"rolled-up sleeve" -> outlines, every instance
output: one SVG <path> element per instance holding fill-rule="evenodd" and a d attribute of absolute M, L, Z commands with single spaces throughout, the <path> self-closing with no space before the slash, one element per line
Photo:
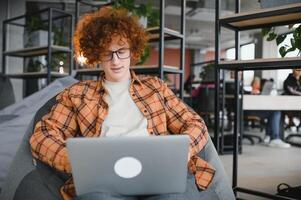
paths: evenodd
<path fill-rule="evenodd" d="M 204 146 L 207 142 L 209 136 L 207 128 L 203 120 L 199 115 L 184 103 L 168 88 L 166 84 L 162 82 L 162 89 L 164 97 L 165 102 L 167 119 L 167 123 L 168 129 L 172 132 L 176 134 L 186 134 L 190 136 L 190 152 L 191 156 L 197 154 Z"/>
<path fill-rule="evenodd" d="M 215 172 L 214 167 L 204 160 L 201 159 L 197 154 L 203 149 L 207 142 L 209 137 L 208 131 L 204 121 L 200 116 L 177 97 L 167 86 L 164 82 L 161 82 L 161 89 L 162 89 L 166 108 L 167 124 L 168 129 L 174 134 L 187 134 L 190 138 L 190 146 L 189 151 L 190 157 L 189 168 L 191 172 L 195 174 L 196 182 L 200 189 L 205 189 L 209 186 L 213 179 Z"/>
<path fill-rule="evenodd" d="M 71 169 L 68 157 L 66 146 L 66 139 L 70 137 L 74 137 L 77 131 L 76 112 L 73 106 L 69 96 L 69 89 L 65 89 L 63 92 L 58 95 L 56 99 L 57 101 L 49 113 L 42 118 L 42 120 L 37 123 L 35 127 L 34 132 L 30 139 L 30 143 L 32 155 L 36 158 L 56 169 L 67 173 L 71 173 Z"/>

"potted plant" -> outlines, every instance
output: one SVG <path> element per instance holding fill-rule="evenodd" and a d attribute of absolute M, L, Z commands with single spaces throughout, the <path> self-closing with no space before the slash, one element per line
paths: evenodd
<path fill-rule="evenodd" d="M 280 54 L 283 58 L 289 52 L 291 52 L 296 50 L 300 51 L 299 52 L 300 55 L 301 47 L 301 25 L 298 25 L 295 29 L 294 25 L 289 25 L 289 30 L 291 30 L 292 31 L 288 32 L 293 34 L 293 36 L 290 41 L 290 45 L 283 45 L 282 43 L 285 39 L 286 38 L 288 33 L 285 34 L 279 34 L 275 31 L 275 27 L 266 28 L 262 29 L 262 34 L 265 38 L 266 35 L 266 39 L 267 41 L 271 41 L 275 40 L 278 47 L 279 46 L 280 46 L 279 51 Z"/>
<path fill-rule="evenodd" d="M 153 8 L 152 4 L 148 2 L 147 4 L 137 4 L 136 5 L 135 0 L 117 0 L 114 5 L 115 8 L 121 8 L 119 7 L 125 8 L 131 12 L 132 14 L 137 16 L 140 17 L 140 21 L 142 25 L 144 25 L 145 29 L 147 27 L 151 27 L 158 26 L 159 24 L 159 14 L 158 10 L 153 9 Z"/>
<path fill-rule="evenodd" d="M 47 36 L 48 38 L 47 26 L 43 22 L 40 17 L 32 15 L 27 18 L 26 19 L 26 25 L 24 31 L 24 46 L 27 47 L 40 46 L 47 45 Z"/>
<path fill-rule="evenodd" d="M 283 58 L 289 52 L 295 51 L 296 49 L 299 50 L 299 54 L 300 54 L 301 48 L 301 24 L 296 27 L 292 24 L 288 26 L 289 32 L 284 34 L 278 34 L 275 27 L 263 28 L 262 30 L 262 34 L 264 38 L 265 36 L 267 41 L 271 41 L 275 40 L 278 47 L 279 46 L 280 46 L 279 51 L 280 54 Z M 260 4 L 261 8 L 267 8 L 281 6 L 294 3 L 300 3 L 301 1 L 301 0 L 257 0 Z M 286 38 L 289 33 L 293 34 L 293 38 L 291 38 L 290 43 L 290 45 L 285 44 L 287 45 L 282 44 L 283 42 Z"/>
<path fill-rule="evenodd" d="M 202 81 L 207 82 L 211 82 L 215 80 L 215 67 L 214 63 L 210 63 L 208 64 L 203 67 L 203 71 L 199 74 Z"/>

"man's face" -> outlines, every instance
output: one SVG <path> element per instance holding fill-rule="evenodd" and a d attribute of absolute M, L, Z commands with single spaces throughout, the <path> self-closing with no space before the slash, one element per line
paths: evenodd
<path fill-rule="evenodd" d="M 294 69 L 293 72 L 293 74 L 298 80 L 301 76 L 301 69 Z"/>
<path fill-rule="evenodd" d="M 130 69 L 130 64 L 131 60 L 130 55 L 130 48 L 129 44 L 126 39 L 119 36 L 114 36 L 111 43 L 108 48 L 101 56 L 101 64 L 105 73 L 105 76 L 106 80 L 114 82 L 118 82 L 128 80 L 131 78 L 129 67 Z"/>

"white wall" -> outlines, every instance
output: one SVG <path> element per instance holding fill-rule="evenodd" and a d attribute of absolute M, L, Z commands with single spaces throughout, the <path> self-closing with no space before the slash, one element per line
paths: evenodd
<path fill-rule="evenodd" d="M 276 87 L 279 91 L 280 90 L 283 88 L 283 83 L 286 78 L 288 75 L 293 70 L 288 69 L 284 69 L 282 70 L 266 70 L 262 71 L 262 78 L 268 79 L 273 78 L 275 81 L 276 79 Z M 269 42 L 264 39 L 263 42 L 263 58 L 279 58 L 281 57 L 279 53 L 279 46 L 278 48 L 275 41 L 273 41 Z M 296 52 L 292 52 L 286 55 L 285 57 L 292 57 L 297 56 L 297 52 L 298 54 L 297 50 Z M 290 36 L 287 36 L 286 40 L 282 43 L 286 44 L 284 43 L 290 44 Z"/>
<path fill-rule="evenodd" d="M 262 47 L 263 49 L 262 54 L 262 58 L 277 58 L 278 54 L 277 52 L 278 52 L 277 46 L 275 41 L 271 41 L 271 42 L 266 41 L 266 39 L 263 39 L 263 43 Z M 268 79 L 273 78 L 274 80 L 278 80 L 278 74 L 277 70 L 263 70 L 262 73 L 262 78 L 264 79 Z"/>
<path fill-rule="evenodd" d="M 0 1 L 0 9 L 1 13 L 5 13 L 5 15 L 1 14 L 0 18 L 1 22 L 8 17 L 9 18 L 15 17 L 18 16 L 25 14 L 25 3 L 27 3 L 23 0 L 9 0 L 8 7 L 6 7 L 6 5 L 2 7 L 3 2 L 5 5 L 5 1 Z M 8 29 L 7 48 L 10 49 L 22 48 L 23 46 L 23 34 L 24 33 L 20 32 L 20 28 L 16 29 L 15 27 L 12 27 Z M 23 60 L 19 58 L 19 59 L 14 58 L 11 58 L 7 59 L 7 65 L 6 72 L 12 73 L 15 72 L 19 72 L 23 70 Z M 20 101 L 23 97 L 23 81 L 18 79 L 11 79 L 13 86 L 16 101 Z M 2 39 L 2 29 L 1 31 L 1 41 Z M 2 50 L 1 48 L 1 52 L 2 54 Z"/>

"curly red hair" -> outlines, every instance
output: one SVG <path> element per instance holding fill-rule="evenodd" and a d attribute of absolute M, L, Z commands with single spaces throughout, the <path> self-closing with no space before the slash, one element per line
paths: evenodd
<path fill-rule="evenodd" d="M 120 36 L 126 39 L 130 46 L 131 50 L 131 60 L 133 65 L 138 62 L 146 46 L 148 37 L 147 33 L 143 27 L 139 23 L 137 17 L 130 14 L 127 9 L 121 8 L 104 7 L 93 13 L 86 14 L 80 19 L 77 25 L 74 35 L 73 39 L 75 52 L 76 57 L 82 56 L 86 58 L 85 63 L 87 66 L 91 67 L 101 62 L 100 56 L 101 56 L 103 52 L 107 50 L 112 40 L 112 36 Z"/>

